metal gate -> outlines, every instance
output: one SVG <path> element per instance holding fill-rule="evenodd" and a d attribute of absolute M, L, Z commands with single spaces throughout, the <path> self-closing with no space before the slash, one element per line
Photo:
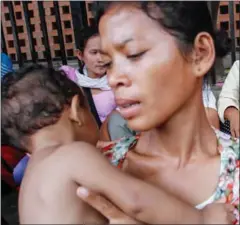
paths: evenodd
<path fill-rule="evenodd" d="M 77 43 L 81 38 L 80 30 L 90 23 L 94 23 L 94 20 L 87 15 L 91 13 L 92 3 L 87 3 L 84 1 L 67 1 L 63 2 L 57 1 L 2 1 L 1 4 L 2 8 L 1 37 L 1 42 L 2 52 L 3 52 L 9 55 L 15 65 L 21 66 L 25 63 L 34 62 L 43 62 L 47 63 L 49 67 L 52 67 L 54 62 L 66 65 L 70 61 L 74 60 L 77 61 L 74 52 Z"/>
<path fill-rule="evenodd" d="M 21 67 L 24 63 L 33 62 L 46 62 L 50 68 L 56 61 L 60 64 L 67 64 L 73 61 L 77 62 L 74 52 L 78 41 L 81 41 L 81 29 L 90 24 L 94 23 L 92 12 L 95 8 L 96 10 L 99 2 L 87 1 L 64 1 L 66 2 L 58 1 L 1 1 L 2 9 L 1 36 L 2 51 L 8 54 L 15 65 L 17 64 Z M 228 27 L 229 35 L 233 41 L 233 46 L 231 50 L 231 64 L 236 60 L 236 51 L 239 50 L 240 40 L 240 3 L 229 1 L 227 10 L 229 15 L 229 29 Z M 215 13 L 221 12 L 221 6 L 218 1 L 218 5 L 215 11 Z M 210 9 L 214 8 L 214 2 L 210 2 Z M 41 41 L 42 46 L 39 47 L 39 41 Z M 15 53 L 11 53 L 12 49 L 14 49 Z M 224 29 L 225 24 L 221 23 Z M 38 17 L 38 22 L 34 21 Z M 36 27 L 40 27 L 37 32 Z"/>

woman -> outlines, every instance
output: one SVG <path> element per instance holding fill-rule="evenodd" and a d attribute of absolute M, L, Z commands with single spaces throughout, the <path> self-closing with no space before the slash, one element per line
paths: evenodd
<path fill-rule="evenodd" d="M 78 44 L 78 48 L 76 52 L 77 57 L 81 65 L 79 69 L 77 69 L 67 66 L 62 66 L 61 69 L 66 73 L 68 77 L 84 89 L 86 95 L 87 95 L 93 114 L 94 114 L 99 126 L 101 126 L 101 123 L 105 121 L 107 117 L 116 107 L 113 93 L 108 85 L 106 74 L 106 69 L 105 65 L 107 62 L 107 57 L 102 54 L 101 50 L 100 37 L 98 31 L 96 27 L 88 27 L 81 31 L 83 42 Z"/>
<path fill-rule="evenodd" d="M 221 57 L 226 54 L 226 50 L 214 32 L 206 2 L 166 2 L 161 1 L 134 3 L 130 2 L 110 3 L 100 19 L 99 27 L 103 50 L 111 59 L 107 70 L 109 84 L 113 90 L 120 113 L 127 121 L 131 129 L 140 131 L 141 135 L 131 139 L 122 140 L 114 146 L 107 148 L 104 152 L 114 164 L 121 168 L 127 173 L 140 179 L 165 189 L 169 193 L 183 200 L 197 209 L 201 209 L 212 203 L 229 203 L 235 206 L 236 221 L 239 217 L 239 141 L 223 134 L 209 125 L 203 104 L 202 95 L 203 78 L 211 69 L 217 56 Z M 103 193 L 116 205 L 121 208 L 119 202 L 114 201 L 110 195 L 115 191 L 110 188 Z M 97 200 L 93 203 L 89 202 L 92 206 L 101 211 Z M 88 176 L 89 180 L 94 178 Z"/>

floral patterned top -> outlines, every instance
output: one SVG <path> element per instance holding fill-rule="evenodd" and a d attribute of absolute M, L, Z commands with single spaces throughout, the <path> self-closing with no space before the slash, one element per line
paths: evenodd
<path fill-rule="evenodd" d="M 239 176 L 240 166 L 240 160 L 239 139 L 234 139 L 229 135 L 215 129 L 214 128 L 218 142 L 218 149 L 221 156 L 221 166 L 218 185 L 215 191 L 211 197 L 202 203 L 196 206 L 197 209 L 202 209 L 207 205 L 213 203 L 227 203 L 231 204 L 235 206 L 235 212 L 236 220 L 233 224 L 239 224 L 240 201 L 239 200 L 239 182 L 240 174 Z M 108 157 L 112 164 L 120 168 L 121 168 L 125 158 L 128 152 L 136 145 L 140 135 L 132 136 L 133 137 L 124 138 L 102 149 L 102 153 L 107 157 Z"/>

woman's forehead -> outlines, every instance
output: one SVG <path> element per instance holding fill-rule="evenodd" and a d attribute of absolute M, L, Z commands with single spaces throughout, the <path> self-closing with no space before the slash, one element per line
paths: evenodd
<path fill-rule="evenodd" d="M 86 42 L 86 47 L 84 47 L 89 49 L 90 48 L 99 49 L 101 45 L 101 42 L 100 37 L 101 36 L 97 35 L 95 36 L 94 36 L 88 39 L 87 44 Z"/>
<path fill-rule="evenodd" d="M 111 10 L 117 11 L 114 9 L 109 9 L 105 15 L 101 19 L 99 27 L 100 33 L 102 40 L 102 46 L 104 50 L 106 47 L 106 43 L 111 42 L 113 45 L 120 46 L 126 42 L 133 39 L 142 39 L 148 36 L 148 32 L 154 35 L 154 31 L 155 32 L 159 31 L 160 27 L 158 23 L 152 19 L 145 13 L 140 9 L 132 6 L 121 7 L 114 15 Z"/>

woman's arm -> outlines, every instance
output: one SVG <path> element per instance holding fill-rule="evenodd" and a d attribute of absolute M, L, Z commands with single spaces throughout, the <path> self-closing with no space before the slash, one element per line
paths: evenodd
<path fill-rule="evenodd" d="M 164 191 L 129 175 L 124 173 L 115 167 L 112 166 L 109 162 L 100 152 L 96 151 L 96 148 L 86 143 L 74 143 L 64 147 L 64 152 L 68 154 L 64 159 L 65 163 L 68 163 L 68 170 L 72 180 L 90 189 L 107 197 L 112 202 L 128 215 L 140 221 L 152 224 L 155 223 L 201 223 L 201 215 L 198 210 Z M 59 150 L 57 154 L 62 154 Z"/>
<path fill-rule="evenodd" d="M 221 91 L 218 103 L 218 110 L 219 116 L 222 122 L 223 122 L 226 120 L 224 119 L 228 119 L 226 114 L 225 113 L 226 109 L 229 107 L 233 107 L 239 110 L 239 60 L 233 64 L 233 65 L 225 81 Z"/>
<path fill-rule="evenodd" d="M 215 204 L 218 206 L 205 210 L 200 211 L 163 190 L 136 178 L 132 177 L 113 166 L 110 163 L 95 147 L 86 143 L 76 142 L 59 148 L 51 157 L 51 161 L 64 165 L 66 175 L 68 175 L 70 180 L 79 184 L 105 197 L 111 201 L 110 206 L 107 202 L 109 201 L 105 199 L 102 210 L 112 209 L 111 204 L 113 203 L 116 206 L 114 211 L 108 211 L 108 215 L 104 214 L 110 219 L 109 217 L 114 217 L 115 221 L 129 223 L 136 223 L 139 221 L 151 224 L 163 223 L 182 224 L 199 224 L 203 223 L 208 224 L 211 222 L 222 224 L 228 222 L 227 215 L 229 211 L 225 207 L 223 204 Z M 102 202 L 100 198 L 95 198 L 95 202 Z M 84 202 L 90 203 L 88 200 Z M 125 212 L 119 214 L 120 211 Z M 98 210 L 100 208 L 94 207 Z M 118 207 L 120 210 L 116 211 Z"/>
<path fill-rule="evenodd" d="M 109 224 L 140 224 L 140 222 L 130 217 L 122 212 L 119 208 L 112 204 L 109 200 L 102 196 L 96 194 L 90 191 L 83 187 L 78 187 L 77 194 L 80 199 L 87 203 L 94 208 L 109 220 Z M 236 218 L 234 214 L 235 209 L 233 205 L 228 204 L 222 204 L 216 203 L 218 204 L 214 204 L 208 205 L 200 211 L 202 224 L 236 224 Z M 181 221 L 179 223 L 186 223 Z"/>

